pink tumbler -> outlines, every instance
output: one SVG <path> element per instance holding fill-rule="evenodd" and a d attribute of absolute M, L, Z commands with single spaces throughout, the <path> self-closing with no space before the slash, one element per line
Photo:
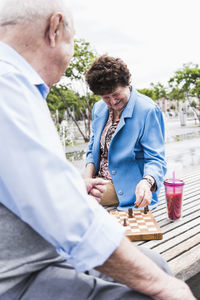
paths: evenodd
<path fill-rule="evenodd" d="M 172 178 L 174 179 L 167 179 L 164 181 L 165 191 L 166 200 L 168 213 L 168 218 L 173 221 L 178 220 L 181 218 L 182 208 L 182 199 L 184 182 L 182 180 L 176 179 Z"/>

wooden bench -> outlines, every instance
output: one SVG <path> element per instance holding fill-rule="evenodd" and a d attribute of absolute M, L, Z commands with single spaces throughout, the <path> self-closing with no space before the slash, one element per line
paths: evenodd
<path fill-rule="evenodd" d="M 200 165 L 185 172 L 182 177 L 185 183 L 183 197 L 183 204 L 182 219 L 174 222 L 169 221 L 167 218 L 167 213 L 165 201 L 164 186 L 161 190 L 159 202 L 159 206 L 152 212 L 156 220 L 160 226 L 163 232 L 163 240 L 155 240 L 139 242 L 134 242 L 134 244 L 141 245 L 152 249 L 161 254 L 166 260 L 175 276 L 185 281 L 200 272 Z"/>

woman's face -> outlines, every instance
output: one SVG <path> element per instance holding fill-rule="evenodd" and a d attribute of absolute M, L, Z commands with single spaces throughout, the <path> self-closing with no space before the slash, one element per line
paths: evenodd
<path fill-rule="evenodd" d="M 112 93 L 104 95 L 101 95 L 102 98 L 107 105 L 109 109 L 113 109 L 114 111 L 121 112 L 125 107 L 128 102 L 130 95 L 130 87 L 128 86 L 124 87 L 120 86 L 118 86 Z"/>

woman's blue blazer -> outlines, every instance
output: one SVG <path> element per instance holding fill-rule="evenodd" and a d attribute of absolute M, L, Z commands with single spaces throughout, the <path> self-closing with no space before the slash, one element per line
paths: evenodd
<path fill-rule="evenodd" d="M 148 175 L 153 176 L 156 181 L 157 187 L 157 191 L 153 193 L 153 198 L 149 209 L 151 209 L 157 206 L 158 198 L 158 194 L 163 181 L 164 176 L 166 172 L 166 164 L 164 150 L 165 139 L 164 132 L 164 122 L 162 113 L 159 107 L 148 97 L 141 94 L 132 88 L 131 94 L 128 102 L 122 113 L 121 118 L 110 145 L 108 156 L 108 168 L 114 184 L 119 201 L 119 209 L 126 209 L 134 205 L 135 199 L 135 192 L 136 186 L 143 176 Z M 92 115 L 92 135 L 86 156 L 86 164 L 90 163 L 94 163 L 97 175 L 98 172 L 100 159 L 100 140 L 102 131 L 107 121 L 109 112 L 107 106 L 102 99 L 94 105 Z"/>

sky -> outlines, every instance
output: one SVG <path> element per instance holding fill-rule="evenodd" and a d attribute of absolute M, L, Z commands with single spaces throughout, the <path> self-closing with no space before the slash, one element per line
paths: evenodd
<path fill-rule="evenodd" d="M 75 28 L 76 32 L 75 37 L 77 39 L 82 38 L 89 42 L 92 49 L 95 49 L 98 55 L 107 54 L 115 57 L 119 57 L 127 64 L 132 76 L 132 83 L 137 89 L 150 88 L 151 83 L 157 84 L 159 82 L 166 86 L 168 81 L 174 74 L 177 70 L 182 68 L 184 64 L 191 62 L 200 66 L 200 0 L 97 0 L 73 0 L 69 1 L 74 20 Z"/>

